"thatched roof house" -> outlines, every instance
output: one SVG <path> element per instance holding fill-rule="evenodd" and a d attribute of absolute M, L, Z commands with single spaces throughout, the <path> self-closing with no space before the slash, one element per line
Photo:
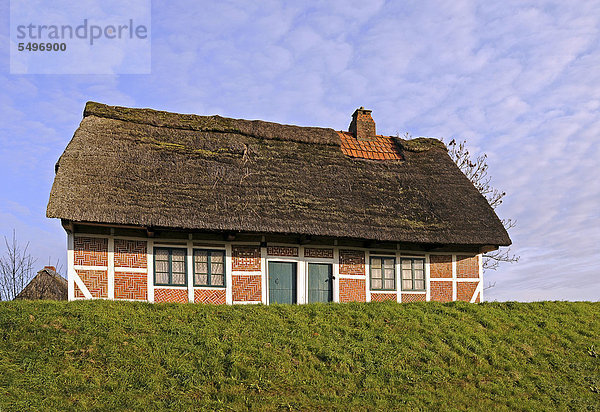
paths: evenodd
<path fill-rule="evenodd" d="M 57 273 L 55 267 L 51 266 L 45 266 L 28 284 L 14 299 L 17 300 L 23 299 L 28 300 L 67 300 L 68 296 L 67 291 L 67 280 Z"/>
<path fill-rule="evenodd" d="M 263 260 L 252 267 L 260 266 L 262 299 L 244 297 L 242 301 L 267 301 L 269 250 L 279 246 L 291 247 L 293 256 L 304 262 L 297 249 L 311 246 L 324 248 L 336 255 L 352 249 L 365 267 L 357 269 L 368 283 L 369 251 L 394 254 L 394 264 L 400 265 L 404 252 L 423 258 L 424 281 L 429 285 L 432 266 L 430 254 L 438 251 L 443 263 L 450 259 L 450 279 L 457 279 L 457 256 L 467 256 L 480 262 L 480 252 L 511 244 L 510 240 L 500 221 L 484 198 L 451 160 L 443 143 L 435 139 L 422 138 L 411 140 L 377 135 L 370 111 L 361 108 L 355 112 L 348 132 L 312 127 L 302 127 L 210 116 L 183 115 L 152 110 L 116 107 L 90 102 L 86 106 L 82 123 L 56 165 L 56 175 L 47 210 L 48 217 L 60 218 L 73 239 L 74 250 L 77 238 L 96 239 L 106 236 L 107 244 L 115 236 L 143 242 L 149 252 L 147 258 L 157 260 L 150 244 L 166 244 L 175 239 L 193 242 L 190 249 L 185 251 L 186 275 L 190 275 L 195 245 L 204 250 L 202 242 L 223 248 L 225 256 L 236 259 L 236 246 L 255 251 L 242 258 Z M 70 273 L 91 268 L 110 271 L 115 263 L 79 265 L 74 261 Z M 100 287 L 102 296 L 109 297 L 114 294 L 114 274 L 107 273 L 106 286 Z M 401 301 L 402 290 L 399 279 L 392 290 L 380 290 Z M 357 299 L 369 300 L 372 291 L 366 286 Z M 424 295 L 430 299 L 430 288 L 405 291 Z M 85 282 L 79 277 L 73 284 L 74 296 Z M 338 272 L 343 263 L 338 255 L 331 272 Z M 167 287 L 183 287 L 172 281 L 173 272 L 169 272 Z M 194 286 L 186 285 L 189 300 L 194 301 Z M 457 282 L 451 283 L 453 298 L 457 298 Z M 340 300 L 338 285 L 332 294 L 334 300 Z M 300 302 L 307 293 L 293 292 Z M 148 275 L 148 283 L 161 284 Z M 152 286 L 144 297 L 151 300 Z M 82 297 L 96 296 L 79 290 Z M 301 283 L 303 274 L 292 275 Z M 376 287 L 381 282 L 375 273 Z M 229 266 L 229 275 L 237 270 Z M 393 276 L 400 276 L 399 266 Z"/>

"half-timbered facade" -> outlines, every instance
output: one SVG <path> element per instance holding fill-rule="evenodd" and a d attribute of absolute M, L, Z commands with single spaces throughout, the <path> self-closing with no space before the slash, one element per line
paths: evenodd
<path fill-rule="evenodd" d="M 68 238 L 68 299 L 100 298 L 157 302 L 186 302 L 224 304 L 340 302 L 361 301 L 481 301 L 483 297 L 482 253 L 511 243 L 500 221 L 481 195 L 452 162 L 443 143 L 434 139 L 405 140 L 376 134 L 370 110 L 360 109 L 355 112 L 348 132 L 206 116 L 185 115 L 88 103 L 81 125 L 56 165 L 56 175 L 48 207 L 48 216 L 61 219 Z"/>

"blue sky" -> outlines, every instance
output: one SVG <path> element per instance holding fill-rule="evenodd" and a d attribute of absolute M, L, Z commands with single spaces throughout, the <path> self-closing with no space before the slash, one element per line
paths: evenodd
<path fill-rule="evenodd" d="M 9 75 L 9 2 L 0 4 L 0 35 L 2 72 L 0 76 L 0 160 L 3 166 L 0 184 L 0 235 L 9 235 L 14 227 L 21 241 L 29 241 L 41 267 L 50 258 L 65 260 L 66 236 L 58 221 L 44 217 L 56 161 L 79 124 L 85 102 L 91 100 L 116 105 L 146 107 L 179 112 L 265 120 L 283 123 L 347 129 L 351 114 L 359 105 L 372 109 L 379 133 L 464 139 L 473 153 L 486 153 L 494 185 L 508 193 L 503 204 L 496 210 L 501 218 L 515 218 L 519 224 L 509 232 L 521 261 L 486 274 L 486 280 L 497 284 L 486 292 L 487 300 L 600 299 L 600 180 L 600 2 L 563 2 L 491 1 L 413 2 L 353 1 L 290 2 L 176 1 L 152 3 L 152 66 L 150 75 Z"/>

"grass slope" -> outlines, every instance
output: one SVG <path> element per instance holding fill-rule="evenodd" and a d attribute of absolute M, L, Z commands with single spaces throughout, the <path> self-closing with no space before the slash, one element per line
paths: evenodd
<path fill-rule="evenodd" d="M 458 303 L 401 304 L 385 303 L 287 306 L 215 306 L 94 301 L 80 302 L 20 302 L 0 303 L 0 410 L 126 409 L 131 410 L 179 409 L 242 410 L 391 410 L 395 409 L 430 410 L 600 410 L 600 303 L 487 303 L 479 305 Z"/>

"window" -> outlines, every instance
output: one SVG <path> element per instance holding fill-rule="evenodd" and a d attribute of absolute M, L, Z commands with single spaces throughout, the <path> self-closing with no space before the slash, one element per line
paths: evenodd
<path fill-rule="evenodd" d="M 154 248 L 154 281 L 155 285 L 172 286 L 187 286 L 186 255 L 186 250 L 181 248 Z"/>
<path fill-rule="evenodd" d="M 396 290 L 395 279 L 395 258 L 389 257 L 371 257 L 370 262 L 371 286 L 371 290 Z"/>
<path fill-rule="evenodd" d="M 225 273 L 224 268 L 225 256 L 225 252 L 221 250 L 202 250 L 196 249 L 194 252 L 194 286 L 204 286 L 225 287 Z"/>
<path fill-rule="evenodd" d="M 425 268 L 424 259 L 416 258 L 403 258 L 401 261 L 402 283 L 402 290 L 407 291 L 425 291 Z"/>

